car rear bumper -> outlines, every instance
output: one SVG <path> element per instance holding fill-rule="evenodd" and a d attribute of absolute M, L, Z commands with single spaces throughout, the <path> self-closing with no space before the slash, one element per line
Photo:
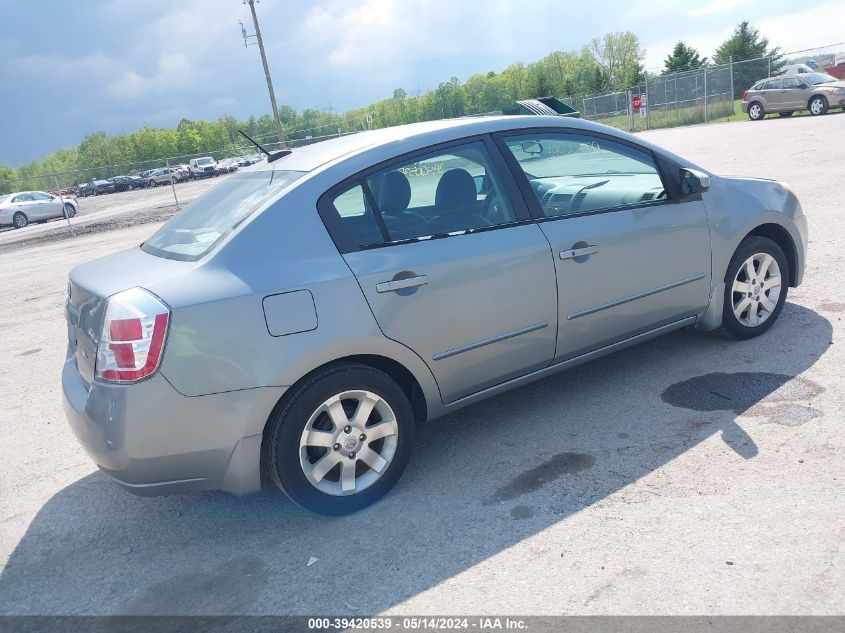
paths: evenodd
<path fill-rule="evenodd" d="M 270 412 L 283 392 L 284 388 L 261 388 L 192 397 L 183 396 L 159 373 L 144 381 L 129 386 L 94 382 L 88 385 L 77 371 L 73 357 L 67 357 L 62 374 L 64 408 L 70 427 L 86 452 L 96 465 L 125 489 L 140 495 L 156 495 L 201 490 L 222 490 L 239 496 L 260 491 L 260 450 L 263 427 Z"/>

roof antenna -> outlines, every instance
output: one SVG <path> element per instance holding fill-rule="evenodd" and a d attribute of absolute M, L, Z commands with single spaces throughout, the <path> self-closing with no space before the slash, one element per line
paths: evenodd
<path fill-rule="evenodd" d="M 278 150 L 271 152 L 254 140 L 241 130 L 237 131 L 259 149 L 263 153 L 267 156 L 268 163 L 271 163 L 278 159 L 291 154 L 293 152 L 289 149 Z"/>

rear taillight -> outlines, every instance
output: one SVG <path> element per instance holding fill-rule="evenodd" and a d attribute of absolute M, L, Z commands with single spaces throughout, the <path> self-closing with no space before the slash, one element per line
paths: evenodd
<path fill-rule="evenodd" d="M 123 383 L 135 382 L 151 375 L 156 371 L 160 363 L 169 323 L 170 309 L 152 294 L 140 288 L 133 288 L 111 296 L 108 300 L 98 348 L 96 366 L 96 378 L 105 381 Z"/>
<path fill-rule="evenodd" d="M 748 99 L 748 92 L 746 89 L 743 94 L 743 100 L 747 101 Z"/>

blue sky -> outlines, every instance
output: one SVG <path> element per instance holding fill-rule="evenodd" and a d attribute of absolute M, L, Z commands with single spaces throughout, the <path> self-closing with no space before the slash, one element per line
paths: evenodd
<path fill-rule="evenodd" d="M 340 111 L 390 96 L 395 87 L 428 89 L 454 75 L 463 80 L 472 73 L 499 70 L 514 61 L 530 62 L 555 49 L 573 50 L 608 31 L 633 30 L 647 49 L 646 68 L 657 69 L 676 40 L 683 39 L 709 56 L 739 20 L 749 19 L 787 52 L 845 40 L 845 4 L 840 0 L 813 2 L 788 0 L 661 0 L 578 2 L 555 0 L 358 0 L 318 0 L 314 1 L 262 0 L 257 7 L 279 102 L 297 107 L 332 107 Z M 240 117 L 270 111 L 257 47 L 243 48 L 237 21 L 242 19 L 252 32 L 249 11 L 240 0 L 41 0 L 34 2 L 0 0 L 0 21 L 5 27 L 0 43 L 0 106 L 0 161 L 16 165 L 79 142 L 86 133 L 101 130 L 110 133 L 127 132 L 142 125 L 173 126 L 181 119 L 214 118 L 227 112 Z"/>

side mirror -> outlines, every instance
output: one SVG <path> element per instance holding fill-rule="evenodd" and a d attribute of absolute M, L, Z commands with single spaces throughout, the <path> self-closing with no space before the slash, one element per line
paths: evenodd
<path fill-rule="evenodd" d="M 681 168 L 681 185 L 683 195 L 693 195 L 708 191 L 710 187 L 710 176 L 702 171 L 689 168 Z"/>

